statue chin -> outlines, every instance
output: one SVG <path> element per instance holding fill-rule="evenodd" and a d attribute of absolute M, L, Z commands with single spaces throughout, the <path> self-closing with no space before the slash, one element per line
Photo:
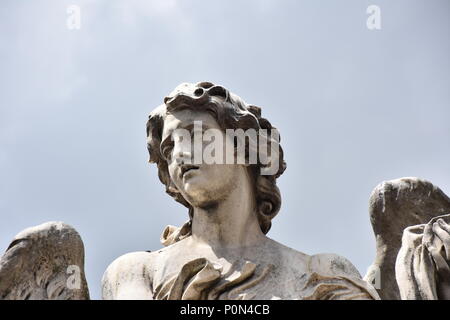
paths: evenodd
<path fill-rule="evenodd" d="M 214 190 L 210 190 L 212 189 L 207 187 L 209 186 L 204 184 L 190 183 L 183 185 L 184 189 L 181 193 L 183 197 L 192 207 L 205 208 L 210 207 L 211 204 L 219 202 L 222 198 L 219 193 Z"/>
<path fill-rule="evenodd" d="M 183 177 L 183 183 L 178 190 L 182 190 L 181 194 L 192 207 L 209 208 L 226 199 L 230 193 L 237 188 L 251 182 L 247 181 L 247 175 L 242 174 L 243 167 L 239 165 L 232 166 L 228 165 L 226 170 L 220 171 L 223 166 L 215 165 L 206 166 L 192 172 L 187 172 Z"/>

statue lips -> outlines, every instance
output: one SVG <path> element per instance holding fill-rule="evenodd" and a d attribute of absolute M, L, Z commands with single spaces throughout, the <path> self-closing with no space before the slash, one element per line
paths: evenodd
<path fill-rule="evenodd" d="M 199 168 L 199 166 L 198 166 L 187 164 L 181 166 L 181 176 L 184 177 L 184 175 L 188 172 L 195 171 L 193 170 L 198 170 Z"/>

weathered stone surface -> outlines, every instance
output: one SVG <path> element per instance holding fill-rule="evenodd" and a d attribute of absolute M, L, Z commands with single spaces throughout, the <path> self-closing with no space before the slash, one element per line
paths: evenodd
<path fill-rule="evenodd" d="M 281 195 L 276 182 L 286 168 L 276 130 L 267 119 L 262 117 L 260 108 L 246 103 L 223 87 L 206 82 L 195 84 L 186 83 L 178 86 L 150 116 L 147 125 L 148 148 L 151 162 L 157 164 L 159 177 L 169 195 L 188 209 L 189 219 L 182 227 L 167 226 L 160 238 L 164 248 L 154 252 L 134 252 L 119 257 L 107 269 L 102 280 L 102 294 L 104 299 L 232 299 L 302 299 L 306 300 L 391 299 L 450 299 L 450 199 L 438 188 L 429 182 L 415 178 L 405 178 L 384 182 L 376 187 L 370 198 L 370 217 L 376 237 L 377 252 L 375 260 L 364 279 L 348 260 L 336 254 L 308 255 L 285 246 L 267 237 L 273 219 L 279 212 L 281 205 Z M 84 250 L 80 235 L 71 227 L 59 222 L 51 222 L 25 230 L 17 235 L 0 261 L 0 299 L 90 299 L 84 273 Z M 223 145 L 214 149 L 214 155 L 229 152 L 225 146 L 231 145 L 231 163 L 192 162 L 199 149 L 201 153 L 209 148 L 207 141 L 222 141 Z M 249 138 L 243 154 L 239 155 L 239 139 L 225 134 L 229 130 L 256 130 L 257 135 Z M 207 128 L 215 132 L 213 139 L 196 141 L 199 121 Z M 257 162 L 247 162 L 255 150 L 259 150 Z M 194 137 L 194 144 L 184 145 L 184 139 Z M 262 141 L 270 142 L 270 147 L 261 147 Z M 188 133 L 184 136 L 174 134 L 181 131 Z M 370 283 L 379 286 L 376 291 Z M 257 145 L 251 145 L 250 141 L 257 141 Z"/>
<path fill-rule="evenodd" d="M 400 291 L 396 280 L 395 265 L 398 253 L 402 245 L 402 236 L 405 229 L 409 227 L 425 224 L 436 217 L 450 212 L 450 199 L 438 187 L 427 181 L 417 178 L 402 178 L 381 183 L 372 192 L 369 203 L 370 218 L 376 238 L 376 257 L 364 279 L 372 284 L 378 282 L 379 288 L 376 288 L 382 299 L 400 299 Z"/>
<path fill-rule="evenodd" d="M 376 291 L 368 284 L 362 280 L 360 274 L 348 260 L 335 254 L 321 254 L 310 256 L 287 247 L 267 237 L 273 219 L 280 209 L 281 199 L 276 180 L 284 171 L 286 167 L 280 145 L 271 146 L 270 163 L 243 164 L 191 163 L 193 155 L 203 144 L 184 148 L 179 139 L 174 138 L 174 132 L 179 129 L 186 129 L 195 136 L 195 121 L 201 121 L 204 126 L 220 133 L 215 139 L 233 144 L 225 134 L 226 129 L 267 129 L 270 133 L 275 130 L 267 119 L 262 118 L 260 108 L 249 105 L 223 87 L 206 82 L 195 84 L 183 84 L 177 87 L 150 116 L 147 126 L 147 132 L 150 161 L 157 164 L 159 176 L 168 194 L 188 208 L 190 221 L 181 228 L 168 227 L 161 238 L 165 248 L 151 253 L 145 252 L 130 253 L 115 260 L 107 269 L 103 278 L 103 299 L 379 299 Z M 278 164 L 274 173 L 266 175 L 262 174 L 264 167 Z M 272 154 L 278 154 L 280 158 L 274 159 Z"/>
<path fill-rule="evenodd" d="M 17 234 L 0 260 L 0 299 L 13 300 L 44 300 L 89 299 L 89 294 L 84 272 L 84 248 L 82 240 L 74 228 L 61 222 L 49 222 L 34 227 L 28 228 Z"/>
<path fill-rule="evenodd" d="M 397 256 L 395 269 L 397 282 L 399 289 L 401 298 L 409 300 L 450 300 L 450 268 L 449 264 L 450 258 L 450 214 L 436 217 L 426 224 L 418 225 L 406 228 L 403 234 L 402 241 L 402 245 Z"/>

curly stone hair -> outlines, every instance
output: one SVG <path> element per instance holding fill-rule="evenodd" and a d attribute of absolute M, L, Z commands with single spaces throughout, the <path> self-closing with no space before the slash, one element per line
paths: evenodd
<path fill-rule="evenodd" d="M 178 191 L 172 181 L 169 175 L 167 162 L 161 152 L 160 147 L 165 115 L 176 110 L 187 109 L 203 110 L 212 113 L 222 130 L 231 129 L 256 129 L 266 129 L 270 137 L 271 129 L 275 129 L 267 119 L 261 117 L 261 109 L 256 106 L 246 104 L 242 99 L 221 86 L 208 82 L 201 82 L 196 84 L 184 83 L 180 85 L 168 96 L 164 98 L 164 104 L 155 109 L 150 115 L 147 124 L 147 145 L 150 156 L 149 162 L 157 164 L 159 180 L 166 186 L 166 192 L 189 209 L 189 214 L 191 221 L 193 217 L 193 209 Z M 276 180 L 284 171 L 286 167 L 281 146 L 277 144 L 279 150 L 278 170 L 272 175 L 261 175 L 261 169 L 264 165 L 258 159 L 257 164 L 248 165 L 253 181 L 254 191 L 257 208 L 258 220 L 262 231 L 265 235 L 271 227 L 271 221 L 279 211 L 281 206 L 281 197 L 279 189 L 276 184 Z M 248 156 L 248 145 L 246 145 L 246 153 Z"/>

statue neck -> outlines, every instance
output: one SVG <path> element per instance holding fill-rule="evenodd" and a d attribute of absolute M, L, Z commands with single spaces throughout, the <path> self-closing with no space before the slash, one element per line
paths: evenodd
<path fill-rule="evenodd" d="M 194 212 L 192 224 L 192 238 L 194 241 L 206 244 L 214 248 L 235 248 L 253 246 L 261 242 L 265 237 L 260 228 L 255 209 L 255 199 L 249 182 L 247 181 L 234 188 L 224 199 L 202 207 L 194 207 Z"/>

